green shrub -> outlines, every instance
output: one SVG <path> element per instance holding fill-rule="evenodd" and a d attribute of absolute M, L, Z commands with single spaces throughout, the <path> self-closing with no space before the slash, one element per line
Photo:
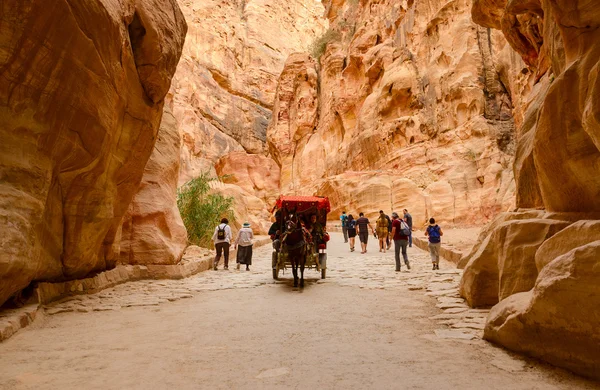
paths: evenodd
<path fill-rule="evenodd" d="M 320 37 L 315 40 L 310 47 L 311 55 L 319 62 L 320 58 L 324 53 L 328 44 L 333 41 L 341 39 L 341 34 L 337 31 L 330 28 Z"/>
<path fill-rule="evenodd" d="M 208 173 L 202 173 L 199 177 L 192 180 L 181 187 L 178 191 L 177 205 L 188 233 L 188 239 L 191 244 L 206 247 L 210 247 L 211 241 L 215 226 L 219 223 L 220 219 L 224 217 L 229 219 L 230 223 L 234 223 L 234 218 L 232 210 L 233 202 L 233 197 L 225 197 L 219 194 L 210 194 L 210 182 L 217 180 L 210 177 Z"/>

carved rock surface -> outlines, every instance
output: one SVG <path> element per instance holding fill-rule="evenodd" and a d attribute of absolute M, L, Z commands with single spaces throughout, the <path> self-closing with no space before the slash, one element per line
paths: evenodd
<path fill-rule="evenodd" d="M 177 187 L 181 144 L 181 140 L 176 121 L 170 110 L 166 105 L 154 149 L 146 166 L 139 189 L 134 197 L 124 218 L 121 236 L 119 262 L 127 264 L 175 264 L 179 262 L 187 245 L 187 233 L 177 206 Z"/>
<path fill-rule="evenodd" d="M 554 259 L 542 269 L 533 290 L 513 295 L 499 303 L 491 310 L 483 336 L 488 340 L 505 346 L 513 350 L 522 352 L 589 377 L 600 379 L 598 364 L 600 360 L 600 334 L 597 327 L 600 322 L 600 312 L 597 308 L 600 304 L 600 268 L 597 263 L 600 256 L 600 241 L 595 241 L 572 250 Z"/>
<path fill-rule="evenodd" d="M 0 247 L 0 304 L 33 281 L 76 278 L 112 267 L 115 263 L 114 246 L 121 221 L 138 186 L 146 163 L 152 151 L 161 119 L 163 101 L 179 59 L 186 31 L 186 24 L 175 0 L 55 0 L 51 6 L 44 0 L 10 0 L 3 2 L 0 26 L 0 178 Z"/>
<path fill-rule="evenodd" d="M 471 22 L 471 1 L 359 1 L 323 1 L 331 29 L 324 52 L 317 61 L 304 54 L 295 54 L 289 58 L 280 78 L 273 116 L 267 132 L 270 153 L 281 167 L 281 188 L 283 193 L 314 193 L 335 197 L 335 206 L 350 212 L 386 210 L 403 206 L 411 210 L 419 209 L 419 219 L 432 216 L 443 223 L 463 225 L 484 224 L 499 212 L 511 208 L 514 200 L 514 184 L 511 170 L 514 132 L 511 93 L 501 81 L 495 57 L 507 43 L 499 33 L 493 36 Z M 384 182 L 388 177 L 403 178 L 414 184 L 406 187 L 402 181 L 397 188 L 385 183 L 386 190 L 372 183 Z M 390 192 L 406 200 L 390 202 Z M 364 203 L 349 188 L 360 189 Z M 512 72 L 511 79 L 516 86 L 518 78 Z M 423 207 L 417 199 L 427 199 Z M 416 191 L 415 200 L 410 193 Z"/>
<path fill-rule="evenodd" d="M 600 10 L 595 2 L 583 0 L 527 0 L 476 0 L 473 6 L 473 20 L 485 26 L 501 30 L 511 46 L 522 58 L 527 65 L 523 72 L 535 75 L 535 83 L 520 101 L 522 108 L 515 162 L 517 206 L 543 208 L 550 212 L 543 218 L 560 219 L 573 224 L 543 242 L 535 254 L 535 266 L 539 274 L 534 288 L 528 292 L 515 294 L 502 301 L 492 310 L 485 332 L 486 338 L 514 350 L 524 352 L 588 376 L 599 378 L 600 354 L 597 326 L 600 320 L 595 309 L 600 299 L 598 265 L 598 224 L 600 208 L 600 111 L 598 103 L 600 99 Z M 464 295 L 487 296 L 484 278 L 472 277 L 479 272 L 473 255 L 466 266 L 461 288 Z M 530 268 L 512 270 L 511 278 L 517 280 L 533 273 Z M 505 249 L 492 250 L 486 264 L 493 264 L 500 260 L 499 254 Z M 497 239 L 497 248 L 509 248 L 512 244 L 509 240 Z M 484 240 L 473 252 L 480 253 L 489 248 L 489 241 Z M 529 265 L 530 250 L 526 257 Z"/>

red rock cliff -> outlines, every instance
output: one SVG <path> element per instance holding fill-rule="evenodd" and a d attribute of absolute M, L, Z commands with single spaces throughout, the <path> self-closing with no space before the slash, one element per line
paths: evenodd
<path fill-rule="evenodd" d="M 273 118 L 267 133 L 270 153 L 281 166 L 282 192 L 317 193 L 330 196 L 335 208 L 333 215 L 342 211 L 377 213 L 379 209 L 392 210 L 410 209 L 418 226 L 431 216 L 447 224 L 481 224 L 514 204 L 514 183 L 511 168 L 514 150 L 514 126 L 511 87 L 501 79 L 498 55 L 506 44 L 504 38 L 471 22 L 471 1 L 324 1 L 331 28 L 314 50 L 321 56 L 318 61 L 308 55 L 297 54 L 289 58 L 280 80 Z M 515 83 L 524 81 L 515 75 Z"/>

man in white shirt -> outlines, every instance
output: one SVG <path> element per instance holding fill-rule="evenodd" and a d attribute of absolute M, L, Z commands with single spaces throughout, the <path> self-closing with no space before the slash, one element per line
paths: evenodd
<path fill-rule="evenodd" d="M 214 262 L 214 270 L 216 271 L 222 252 L 224 255 L 224 269 L 227 270 L 228 268 L 229 256 L 229 249 L 232 236 L 231 228 L 228 224 L 228 218 L 223 218 L 220 223 L 215 229 L 212 239 L 214 241 L 216 252 L 216 256 Z"/>
<path fill-rule="evenodd" d="M 252 258 L 253 240 L 254 236 L 249 222 L 244 222 L 242 229 L 239 230 L 238 235 L 235 242 L 235 248 L 238 249 L 236 263 L 237 261 L 237 269 L 239 269 L 241 264 L 246 264 L 246 270 L 249 271 L 249 267 L 252 263 Z M 239 249 L 237 248 L 239 244 Z"/>

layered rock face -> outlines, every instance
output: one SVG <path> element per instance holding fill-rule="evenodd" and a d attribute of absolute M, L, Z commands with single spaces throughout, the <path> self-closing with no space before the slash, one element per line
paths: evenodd
<path fill-rule="evenodd" d="M 183 140 L 182 156 L 179 185 L 181 185 L 206 171 L 216 174 L 226 174 L 238 177 L 237 182 L 249 172 L 246 163 L 253 165 L 261 158 L 274 177 L 279 175 L 271 170 L 280 168 L 263 157 L 266 153 L 266 130 L 271 117 L 279 75 L 289 54 L 293 52 L 306 50 L 312 39 L 324 31 L 323 6 L 316 1 L 288 0 L 193 0 L 180 2 L 190 30 L 173 84 L 174 114 L 180 124 Z M 261 219 L 269 206 L 265 201 L 279 194 L 279 182 L 267 179 L 256 187 L 245 185 L 256 181 L 247 182 L 242 185 L 226 183 L 236 201 L 235 210 L 255 209 L 257 199 L 262 199 Z M 259 216 L 240 212 L 239 219 L 253 219 Z"/>
<path fill-rule="evenodd" d="M 448 225 L 483 224 L 499 212 L 513 206 L 514 181 L 511 173 L 514 125 L 508 75 L 516 88 L 526 84 L 526 76 L 507 72 L 507 83 L 502 82 L 497 56 L 507 44 L 503 38 L 471 23 L 471 1 L 324 1 L 331 28 L 323 40 L 324 52 L 318 61 L 308 55 L 298 54 L 290 57 L 281 76 L 272 120 L 267 132 L 270 153 L 281 167 L 282 192 L 287 193 L 316 193 L 334 198 L 334 216 L 343 210 L 373 214 L 383 210 L 409 208 L 418 226 L 431 216 Z"/>
<path fill-rule="evenodd" d="M 0 123 L 0 228 L 2 232 L 0 262 L 0 304 L 33 281 L 77 278 L 112 267 L 118 261 L 117 236 L 122 219 L 139 184 L 147 161 L 153 149 L 162 114 L 163 100 L 167 93 L 180 56 L 186 31 L 186 24 L 175 0 L 84 0 L 80 1 L 56 0 L 51 7 L 43 0 L 11 0 L 3 2 L 0 26 Z"/>
<path fill-rule="evenodd" d="M 600 337 L 597 330 L 600 318 L 596 309 L 600 303 L 600 268 L 598 264 L 600 205 L 600 77 L 600 8 L 592 1 L 533 0 L 525 2 L 500 0 L 479 0 L 474 2 L 473 19 L 484 26 L 501 30 L 512 47 L 522 56 L 531 74 L 535 74 L 537 83 L 526 100 L 515 162 L 517 206 L 544 208 L 547 212 L 512 213 L 486 231 L 481 242 L 468 257 L 460 292 L 474 305 L 499 303 L 492 309 L 485 331 L 486 338 L 514 350 L 524 352 L 587 376 L 600 378 Z M 507 290 L 502 287 L 506 278 L 520 283 L 512 283 Z"/>

